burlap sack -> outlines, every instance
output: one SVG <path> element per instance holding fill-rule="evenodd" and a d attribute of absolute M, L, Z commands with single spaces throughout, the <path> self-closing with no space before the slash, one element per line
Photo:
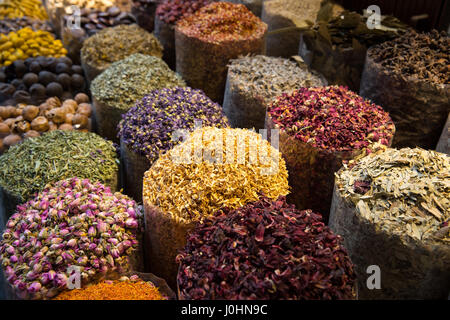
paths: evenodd
<path fill-rule="evenodd" d="M 175 42 L 175 26 L 171 24 L 167 24 L 156 16 L 155 19 L 155 26 L 154 33 L 155 37 L 159 40 L 164 49 L 163 54 L 163 59 L 168 65 L 172 70 L 176 70 L 176 65 Z"/>
<path fill-rule="evenodd" d="M 176 287 L 176 280 L 178 267 L 175 260 L 176 256 L 181 249 L 186 245 L 187 235 L 195 226 L 194 222 L 188 223 L 181 219 L 174 218 L 169 214 L 162 212 L 160 208 L 144 201 L 145 227 L 145 257 L 146 269 L 165 279 L 171 287 Z"/>
<path fill-rule="evenodd" d="M 163 1 L 161 0 L 156 0 L 152 3 L 146 8 L 141 7 L 137 6 L 134 2 L 131 8 L 131 13 L 136 19 L 137 24 L 142 28 L 148 31 L 149 32 L 153 32 L 154 28 L 155 20 L 155 14 L 157 6 Z"/>
<path fill-rule="evenodd" d="M 352 159 L 362 152 L 362 150 L 344 151 L 331 151 L 317 148 L 294 137 L 289 135 L 283 130 L 279 130 L 279 150 L 285 159 L 286 165 L 289 175 L 289 185 L 291 188 L 291 192 L 287 197 L 288 202 L 295 204 L 299 210 L 311 209 L 316 212 L 322 214 L 324 224 L 328 223 L 333 192 L 334 180 L 334 174 L 341 168 L 343 161 L 347 161 Z M 279 127 L 272 120 L 267 112 L 266 119 L 266 129 L 279 129 Z M 267 136 L 271 136 L 270 131 Z M 392 142 L 392 138 L 388 142 Z"/>
<path fill-rule="evenodd" d="M 62 22 L 61 31 L 61 39 L 64 46 L 67 49 L 68 53 L 67 55 L 69 56 L 74 64 L 81 64 L 80 52 L 84 41 L 87 37 L 86 33 L 83 29 L 79 28 L 70 28 L 64 25 L 64 22 Z"/>
<path fill-rule="evenodd" d="M 236 58 L 240 55 L 253 54 L 265 54 L 265 34 L 259 38 L 252 40 L 244 40 L 223 42 L 219 44 L 211 43 L 192 37 L 186 35 L 175 28 L 176 62 L 176 70 L 191 87 L 202 89 L 206 95 L 216 102 L 222 104 L 223 100 L 227 74 L 227 66 L 230 60 Z"/>
<path fill-rule="evenodd" d="M 334 190 L 329 225 L 332 230 L 343 237 L 344 245 L 348 251 L 351 259 L 355 265 L 359 284 L 359 299 L 445 299 L 450 289 L 450 274 L 449 270 L 450 258 L 450 246 L 440 243 L 424 243 L 406 236 L 400 237 L 381 230 L 380 226 L 375 225 L 362 218 L 353 204 L 345 200 L 336 187 Z M 367 269 L 371 264 L 379 267 L 381 271 L 381 289 L 368 290 L 367 279 L 372 275 L 367 273 Z"/>
<path fill-rule="evenodd" d="M 118 131 L 117 127 L 121 119 L 122 114 L 124 114 L 127 110 L 120 109 L 113 106 L 108 105 L 99 101 L 93 96 L 93 101 L 92 105 L 93 107 L 93 111 L 96 121 L 96 125 L 98 134 L 107 139 L 112 141 L 116 143 L 120 143 L 119 139 L 117 136 Z"/>
<path fill-rule="evenodd" d="M 449 140 L 450 136 L 449 132 L 450 122 L 450 113 L 449 115 L 443 130 L 436 148 L 436 151 L 450 155 L 450 151 Z"/>
<path fill-rule="evenodd" d="M 390 113 L 396 127 L 396 134 L 394 139 L 393 146 L 398 148 L 407 147 L 421 147 L 425 149 L 434 149 L 437 144 L 448 115 L 450 112 L 450 85 L 446 84 L 438 84 L 421 80 L 407 79 L 400 74 L 396 74 L 387 70 L 373 60 L 371 53 L 371 49 L 368 49 L 366 61 L 362 77 L 360 95 L 371 100 L 375 103 L 383 107 L 383 109 Z"/>
<path fill-rule="evenodd" d="M 144 156 L 139 154 L 134 151 L 124 143 L 122 137 L 120 140 L 120 144 L 121 162 L 123 166 L 124 176 L 123 182 L 124 188 L 124 193 L 128 195 L 138 202 L 142 202 L 142 196 L 143 180 L 144 174 L 151 166 L 150 161 Z"/>
<path fill-rule="evenodd" d="M 88 85 L 101 73 L 110 66 L 108 65 L 110 64 L 103 66 L 97 66 L 83 59 L 82 54 L 80 58 L 81 60 L 81 65 L 83 69 L 85 77 L 87 81 Z"/>

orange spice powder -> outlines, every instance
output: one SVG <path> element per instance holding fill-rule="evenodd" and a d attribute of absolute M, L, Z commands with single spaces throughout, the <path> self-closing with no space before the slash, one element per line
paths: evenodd
<path fill-rule="evenodd" d="M 54 298 L 54 300 L 167 300 L 153 284 L 143 281 L 118 281 L 120 280 L 110 281 L 107 280 L 84 288 L 71 290 L 63 292 Z"/>

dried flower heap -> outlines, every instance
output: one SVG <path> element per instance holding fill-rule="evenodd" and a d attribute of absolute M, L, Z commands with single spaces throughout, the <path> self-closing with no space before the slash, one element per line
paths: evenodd
<path fill-rule="evenodd" d="M 284 196 L 275 201 L 262 196 L 258 201 L 234 210 L 223 209 L 218 211 L 212 218 L 205 219 L 203 224 L 198 224 L 188 238 L 188 242 L 184 250 L 177 258 L 181 265 L 177 278 L 181 297 L 185 299 L 296 299 L 354 299 L 354 291 L 355 276 L 352 264 L 345 249 L 341 246 L 341 239 L 320 221 L 321 217 L 310 210 L 300 211 L 293 206 L 286 204 Z"/>
<path fill-rule="evenodd" d="M 194 89 L 187 87 L 176 87 L 152 91 L 142 99 L 124 115 L 122 116 L 123 120 L 119 123 L 119 132 L 118 136 L 134 151 L 139 154 L 146 156 L 148 160 L 152 163 L 159 157 L 160 152 L 164 152 L 170 149 L 178 142 L 172 136 L 175 131 L 184 129 L 193 130 L 196 120 L 201 121 L 203 126 L 208 126 L 227 127 L 227 121 L 219 104 L 213 102 L 200 90 Z"/>
<path fill-rule="evenodd" d="M 73 178 L 60 181 L 45 189 L 34 198 L 22 205 L 18 206 L 17 211 L 8 221 L 0 243 L 0 258 L 7 280 L 21 298 L 42 299 L 50 298 L 66 288 L 68 279 L 71 275 L 67 269 L 71 266 L 80 267 L 82 284 L 86 284 L 96 277 L 104 276 L 113 271 L 123 272 L 129 269 L 129 258 L 135 250 L 138 243 L 136 238 L 140 224 L 141 213 L 133 200 L 119 193 L 112 193 L 109 188 L 99 183 L 92 183 L 86 179 Z"/>

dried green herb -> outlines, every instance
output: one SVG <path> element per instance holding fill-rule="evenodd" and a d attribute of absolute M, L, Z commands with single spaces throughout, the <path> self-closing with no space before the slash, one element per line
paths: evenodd
<path fill-rule="evenodd" d="M 114 63 L 94 80 L 91 85 L 91 91 L 94 98 L 99 101 L 119 109 L 127 110 L 134 105 L 137 100 L 142 98 L 146 94 L 155 89 L 169 88 L 177 86 L 186 86 L 181 77 L 170 69 L 161 59 L 156 57 L 142 54 L 134 54 L 124 59 Z"/>
<path fill-rule="evenodd" d="M 332 208 L 330 216 L 330 228 L 344 238 L 344 244 L 356 266 L 362 299 L 446 299 L 449 291 L 450 237 L 450 156 L 443 154 L 418 148 L 391 149 L 380 145 L 378 150 L 364 157 L 360 156 L 351 161 L 337 172 Z M 369 265 L 378 265 L 382 273 L 382 290 L 369 290 L 366 285 L 366 270 Z"/>
<path fill-rule="evenodd" d="M 284 92 L 288 92 L 301 87 L 312 87 L 326 85 L 318 74 L 310 71 L 304 64 L 281 58 L 258 55 L 256 56 L 247 56 L 232 60 L 229 66 L 227 79 L 227 83 L 223 107 L 232 127 L 263 129 L 264 127 L 266 108 L 272 99 L 280 95 Z"/>
<path fill-rule="evenodd" d="M 116 189 L 118 166 L 116 150 L 112 143 L 93 133 L 74 131 L 63 131 L 57 130 L 45 134 L 39 137 L 26 139 L 21 143 L 12 147 L 0 157 L 0 185 L 9 193 L 16 197 L 22 202 L 27 200 L 35 193 L 40 191 L 49 183 L 72 177 L 87 178 L 94 182 L 99 181 Z"/>

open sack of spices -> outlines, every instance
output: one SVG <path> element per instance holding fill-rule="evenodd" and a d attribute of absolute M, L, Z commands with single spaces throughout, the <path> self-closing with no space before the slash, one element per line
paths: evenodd
<path fill-rule="evenodd" d="M 360 298 L 391 299 L 446 299 L 450 288 L 450 275 L 449 271 L 450 255 L 450 156 L 441 153 L 415 148 L 392 149 L 380 146 L 379 150 L 364 157 L 359 157 L 345 165 L 337 174 L 330 220 L 330 228 L 341 236 L 359 275 Z M 369 265 L 378 265 L 382 273 L 381 290 L 369 290 L 366 286 L 366 270 Z"/>
<path fill-rule="evenodd" d="M 266 128 L 271 129 L 279 129 L 279 148 L 286 162 L 289 174 L 289 184 L 293 190 L 287 199 L 301 209 L 311 209 L 322 214 L 327 223 L 330 210 L 335 172 L 339 170 L 343 163 L 351 159 L 360 153 L 369 152 L 374 143 L 378 142 L 390 146 L 394 135 L 395 127 L 388 113 L 381 108 L 344 87 L 329 86 L 327 87 L 301 88 L 290 93 L 285 93 L 273 100 L 267 109 Z"/>
<path fill-rule="evenodd" d="M 102 30 L 106 28 L 112 27 L 123 24 L 127 25 L 135 23 L 136 19 L 129 12 L 125 12 L 116 6 L 113 6 L 103 10 L 92 8 L 88 9 L 83 7 L 80 11 L 79 19 L 80 25 L 78 26 L 74 24 L 78 21 L 74 17 L 72 11 L 63 16 L 61 30 L 61 38 L 65 48 L 68 50 L 68 54 L 75 62 L 80 62 L 80 53 L 84 40 Z"/>
<path fill-rule="evenodd" d="M 175 30 L 176 60 L 176 69 L 191 87 L 202 89 L 214 102 L 223 103 L 227 72 L 227 66 L 230 60 L 246 54 L 264 54 L 265 38 L 268 26 L 247 9 L 244 5 L 225 2 L 216 2 L 203 7 L 192 14 L 178 21 Z"/>
<path fill-rule="evenodd" d="M 176 294 L 169 288 L 164 280 L 151 274 L 133 272 L 130 276 L 121 276 L 117 280 L 110 277 L 106 280 L 90 284 L 84 288 L 63 291 L 52 300 L 163 300 L 176 299 Z"/>
<path fill-rule="evenodd" d="M 81 63 L 88 81 L 91 81 L 113 63 L 126 58 L 131 55 L 138 53 L 161 58 L 163 49 L 161 45 L 154 35 L 149 33 L 135 24 L 131 25 L 121 25 L 114 27 L 105 29 L 90 37 L 84 41 L 81 51 Z"/>
<path fill-rule="evenodd" d="M 163 59 L 168 64 L 171 69 L 175 70 L 176 66 L 175 43 L 175 24 L 185 16 L 192 14 L 202 7 L 214 1 L 215 0 L 167 0 L 158 5 L 156 9 L 154 33 L 157 38 L 161 43 L 164 49 L 164 54 Z"/>
<path fill-rule="evenodd" d="M 124 169 L 124 184 L 125 192 L 140 202 L 142 198 L 142 183 L 144 174 L 158 158 L 160 154 L 166 152 L 179 142 L 176 135 L 179 130 L 193 130 L 197 120 L 202 126 L 227 127 L 228 123 L 220 105 L 212 101 L 200 90 L 187 87 L 176 87 L 153 91 L 137 102 L 135 106 L 129 109 L 119 124 L 118 128 L 120 141 L 121 158 Z"/>
<path fill-rule="evenodd" d="M 71 178 L 49 185 L 30 200 L 18 206 L 15 214 L 9 218 L 0 243 L 0 259 L 5 276 L 12 289 L 13 296 L 23 299 L 49 299 L 68 288 L 68 284 L 72 284 L 72 277 L 78 271 L 82 287 L 96 280 L 106 279 L 110 273 L 123 273 L 136 268 L 140 269 L 139 264 L 141 254 L 138 248 L 142 214 L 134 201 L 119 193 L 112 193 L 110 189 L 98 182 L 93 183 L 87 179 Z"/>
<path fill-rule="evenodd" d="M 301 36 L 301 31 L 308 28 L 313 25 L 316 20 L 316 16 L 319 11 L 322 0 L 269 0 L 263 2 L 262 19 L 268 26 L 269 33 L 267 37 L 267 54 L 271 56 L 282 57 L 289 57 L 298 54 L 299 47 Z"/>
<path fill-rule="evenodd" d="M 177 280 L 180 299 L 195 300 L 289 300 L 305 300 L 356 299 L 356 277 L 353 265 L 342 243 L 342 239 L 321 222 L 321 216 L 309 210 L 299 211 L 292 205 L 287 204 L 284 197 L 272 200 L 262 196 L 256 201 L 234 210 L 226 209 L 220 210 L 211 217 L 196 225 L 195 229 L 189 234 L 185 248 L 176 258 L 180 265 Z"/>
<path fill-rule="evenodd" d="M 420 147 L 428 149 L 434 149 L 450 112 L 450 38 L 448 33 L 435 31 L 428 33 L 421 33 L 411 32 L 401 37 L 373 47 L 368 50 L 361 85 L 361 95 L 383 106 L 391 115 L 397 129 L 397 133 L 393 143 L 394 147 Z"/>
<path fill-rule="evenodd" d="M 151 272 L 166 279 L 171 286 L 175 283 L 177 270 L 175 259 L 178 252 L 186 243 L 187 233 L 192 230 L 196 222 L 201 221 L 223 207 L 237 208 L 257 199 L 259 193 L 263 193 L 272 200 L 289 192 L 286 167 L 280 153 L 258 134 L 250 130 L 206 127 L 196 129 L 190 136 L 185 129 L 187 140 L 177 145 L 160 157 L 144 175 L 143 197 L 145 216 L 146 260 Z"/>
<path fill-rule="evenodd" d="M 331 17 L 318 18 L 317 22 L 307 30 L 303 32 L 301 41 L 300 54 L 310 66 L 313 69 L 323 74 L 330 84 L 345 85 L 354 91 L 359 92 L 360 85 L 367 49 L 372 46 L 395 38 L 405 33 L 410 27 L 391 16 L 381 16 L 381 22 L 372 29 L 368 28 L 367 21 L 368 17 L 357 13 L 345 10 L 336 14 Z"/>
<path fill-rule="evenodd" d="M 76 94 L 86 92 L 87 88 L 83 72 L 81 66 L 73 63 L 71 59 L 65 56 L 57 58 L 53 57 L 38 56 L 15 60 L 13 63 L 0 69 L 0 105 L 15 105 L 19 103 L 38 105 L 44 103 L 48 98 L 55 97 L 62 99 L 73 99 Z"/>
<path fill-rule="evenodd" d="M 33 138 L 28 138 L 13 146 L 0 157 L 0 210 L 4 210 L 0 216 L 4 225 L 7 218 L 14 212 L 17 205 L 31 199 L 36 192 L 40 192 L 50 183 L 72 177 L 87 178 L 94 182 L 99 181 L 114 190 L 118 190 L 118 157 L 112 142 L 105 140 L 96 134 L 87 132 L 55 130 Z"/>
<path fill-rule="evenodd" d="M 57 98 L 49 98 L 42 104 L 38 106 L 32 105 L 20 104 L 16 106 L 0 106 L 0 155 L 10 147 L 22 141 L 22 139 L 36 137 L 46 132 L 56 130 L 70 130 L 91 131 L 92 127 L 91 112 L 91 106 L 88 95 L 81 93 L 75 96 L 75 100 L 69 99 L 62 102 Z"/>
<path fill-rule="evenodd" d="M 185 86 L 185 83 L 181 77 L 170 69 L 162 59 L 153 56 L 141 54 L 133 54 L 133 55 L 114 63 L 92 81 L 90 88 L 92 93 L 95 117 L 99 134 L 113 141 L 119 142 L 117 135 L 117 128 L 123 114 L 135 105 L 136 101 L 143 98 L 147 94 L 154 90 Z"/>
<path fill-rule="evenodd" d="M 225 113 L 232 127 L 237 128 L 248 128 L 263 129 L 265 124 L 266 109 L 271 100 L 285 92 L 289 92 L 300 87 L 312 87 L 326 85 L 326 81 L 321 76 L 315 72 L 310 70 L 298 56 L 291 60 L 280 58 L 258 55 L 256 56 L 246 56 L 231 60 L 229 65 L 223 107 Z"/>

